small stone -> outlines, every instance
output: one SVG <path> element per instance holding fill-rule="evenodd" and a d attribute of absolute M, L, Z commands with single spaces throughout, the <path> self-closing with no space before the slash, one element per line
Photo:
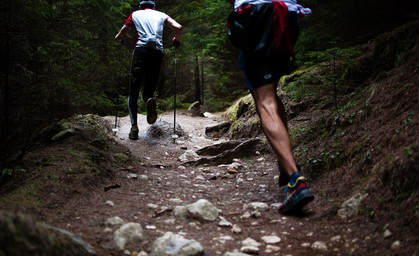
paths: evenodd
<path fill-rule="evenodd" d="M 383 233 L 384 238 L 387 238 L 391 236 L 392 234 L 392 232 L 388 229 L 387 228 L 384 232 L 384 235 Z"/>
<path fill-rule="evenodd" d="M 198 180 L 205 180 L 205 178 L 201 175 L 197 175 L 195 179 Z"/>
<path fill-rule="evenodd" d="M 310 246 L 314 249 L 323 250 L 321 251 L 326 251 L 327 249 L 327 247 L 325 243 L 320 241 L 317 241 L 315 242 Z"/>
<path fill-rule="evenodd" d="M 342 203 L 341 207 L 338 211 L 338 216 L 340 216 L 342 218 L 347 218 L 353 215 L 357 212 L 359 206 L 362 200 L 368 196 L 368 194 L 364 193 L 366 194 L 357 193 L 349 199 L 343 203 Z"/>
<path fill-rule="evenodd" d="M 154 204 L 150 204 L 152 203 L 148 204 L 147 203 L 147 207 L 151 208 L 152 209 L 157 209 L 158 207 L 158 205 Z"/>
<path fill-rule="evenodd" d="M 401 244 L 402 243 L 398 240 L 397 240 L 391 245 L 391 249 L 394 250 L 396 250 L 400 248 Z"/>
<path fill-rule="evenodd" d="M 133 173 L 129 173 L 127 176 L 128 179 L 137 179 L 138 178 L 138 174 Z"/>
<path fill-rule="evenodd" d="M 241 247 L 240 251 L 244 253 L 254 254 L 258 254 L 259 252 L 259 248 L 254 246 L 244 246 L 242 247 Z"/>
<path fill-rule="evenodd" d="M 250 212 L 246 212 L 239 218 L 246 219 L 251 217 L 251 213 Z"/>
<path fill-rule="evenodd" d="M 105 221 L 105 225 L 110 226 L 116 226 L 124 224 L 123 218 L 122 220 L 120 217 L 116 216 L 114 217 L 109 218 Z"/>
<path fill-rule="evenodd" d="M 190 161 L 194 161 L 200 159 L 200 157 L 195 151 L 191 150 L 186 150 L 179 158 L 180 161 L 185 162 Z"/>
<path fill-rule="evenodd" d="M 278 252 L 280 249 L 280 247 L 272 245 L 267 245 L 266 248 L 265 253 L 267 253 Z"/>
<path fill-rule="evenodd" d="M 172 218 L 170 219 L 168 219 L 164 220 L 164 223 L 167 224 L 175 224 L 176 223 L 176 219 Z"/>
<path fill-rule="evenodd" d="M 150 178 L 146 175 L 140 175 L 138 178 L 139 180 L 144 181 L 148 181 L 149 179 Z"/>
<path fill-rule="evenodd" d="M 178 198 L 171 198 L 173 199 L 169 199 L 169 202 L 177 204 L 179 204 L 183 203 L 183 200 L 182 200 Z"/>
<path fill-rule="evenodd" d="M 250 254 L 248 254 L 240 252 L 227 252 L 222 256 L 250 256 Z"/>
<path fill-rule="evenodd" d="M 260 238 L 266 243 L 269 244 L 275 244 L 280 242 L 281 241 L 280 237 L 276 236 L 264 236 Z"/>
<path fill-rule="evenodd" d="M 114 206 L 116 205 L 111 201 L 109 200 L 105 202 L 105 204 L 113 207 Z"/>
<path fill-rule="evenodd" d="M 233 226 L 231 222 L 227 221 L 224 217 L 220 216 L 220 223 L 219 221 L 218 226 L 223 227 L 231 227 Z"/>
<path fill-rule="evenodd" d="M 258 247 L 262 244 L 253 239 L 249 237 L 247 238 L 241 242 L 243 246 L 251 246 Z"/>
<path fill-rule="evenodd" d="M 201 221 L 210 222 L 215 221 L 218 217 L 220 212 L 212 203 L 205 199 L 200 199 L 194 203 L 187 206 L 187 211 L 189 215 L 190 216 L 197 219 Z"/>
<path fill-rule="evenodd" d="M 254 218 L 259 218 L 263 215 L 258 211 L 256 210 L 251 212 L 251 216 Z"/>
<path fill-rule="evenodd" d="M 227 241 L 233 241 L 234 239 L 230 236 L 222 236 L 218 239 L 220 240 Z"/>
<path fill-rule="evenodd" d="M 310 245 L 310 243 L 303 243 L 302 242 L 301 247 L 309 247 Z"/>
<path fill-rule="evenodd" d="M 254 203 L 245 204 L 243 208 L 245 210 L 249 209 L 254 210 L 261 212 L 264 212 L 269 210 L 269 206 L 265 203 L 259 202 L 252 202 Z"/>
<path fill-rule="evenodd" d="M 234 224 L 232 228 L 232 232 L 236 234 L 240 234 L 241 233 L 241 229 L 238 225 Z"/>
<path fill-rule="evenodd" d="M 339 235 L 337 235 L 333 237 L 330 239 L 333 243 L 334 242 L 339 241 L 341 238 L 341 236 Z"/>

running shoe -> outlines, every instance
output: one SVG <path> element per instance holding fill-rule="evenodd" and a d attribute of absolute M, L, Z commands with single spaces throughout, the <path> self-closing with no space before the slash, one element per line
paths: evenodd
<path fill-rule="evenodd" d="M 314 197 L 311 191 L 305 182 L 305 177 L 301 176 L 297 178 L 297 179 L 294 185 L 288 184 L 286 188 L 285 187 L 286 196 L 284 200 L 281 204 L 279 208 L 279 212 L 283 214 L 287 214 L 301 210 L 303 207 L 314 199 Z"/>
<path fill-rule="evenodd" d="M 157 119 L 156 102 L 154 98 L 149 98 L 147 101 L 147 121 L 149 124 L 153 124 L 155 123 Z"/>
<path fill-rule="evenodd" d="M 137 125 L 132 125 L 131 130 L 130 128 L 129 139 L 133 140 L 137 140 L 138 138 L 138 136 L 139 130 Z"/>

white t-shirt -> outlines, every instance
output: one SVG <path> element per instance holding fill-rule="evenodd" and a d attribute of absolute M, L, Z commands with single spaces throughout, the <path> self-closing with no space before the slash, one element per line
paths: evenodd
<path fill-rule="evenodd" d="M 287 6 L 288 7 L 288 11 L 294 11 L 298 13 L 298 14 L 301 13 L 305 15 L 307 15 L 311 13 L 311 11 L 309 8 L 305 8 L 298 4 L 297 5 L 297 0 L 282 0 Z M 234 9 L 236 9 L 242 5 L 243 4 L 253 4 L 270 3 L 275 1 L 277 0 L 235 0 Z"/>
<path fill-rule="evenodd" d="M 137 31 L 138 35 L 138 39 L 136 47 L 149 47 L 157 49 L 163 52 L 163 39 L 162 41 L 164 25 L 169 16 L 162 12 L 150 9 L 146 9 L 144 10 L 138 10 L 132 13 L 127 19 L 124 25 L 130 28 L 135 27 Z"/>

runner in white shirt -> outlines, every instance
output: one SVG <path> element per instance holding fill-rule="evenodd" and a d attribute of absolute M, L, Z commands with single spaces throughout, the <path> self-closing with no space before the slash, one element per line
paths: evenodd
<path fill-rule="evenodd" d="M 174 30 L 175 34 L 172 44 L 176 47 L 180 46 L 182 30 L 182 26 L 166 14 L 155 10 L 155 2 L 140 0 L 139 10 L 134 12 L 129 16 L 117 35 L 115 37 L 116 40 L 120 40 L 130 32 L 131 28 L 135 28 L 138 36 L 138 39 L 133 54 L 131 66 L 130 91 L 128 101 L 128 106 L 132 125 L 129 136 L 130 139 L 138 139 L 137 112 L 138 106 L 137 104 L 141 83 L 145 76 L 145 82 L 142 97 L 143 101 L 147 103 L 147 123 L 152 124 L 157 120 L 156 102 L 154 96 L 159 76 L 163 55 L 163 35 L 164 25 Z"/>

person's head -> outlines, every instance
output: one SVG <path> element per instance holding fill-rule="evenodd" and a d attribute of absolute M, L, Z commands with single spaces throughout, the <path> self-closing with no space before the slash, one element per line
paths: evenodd
<path fill-rule="evenodd" d="M 140 0 L 140 9 L 144 10 L 145 9 L 155 9 L 155 3 L 154 1 L 144 0 Z"/>

